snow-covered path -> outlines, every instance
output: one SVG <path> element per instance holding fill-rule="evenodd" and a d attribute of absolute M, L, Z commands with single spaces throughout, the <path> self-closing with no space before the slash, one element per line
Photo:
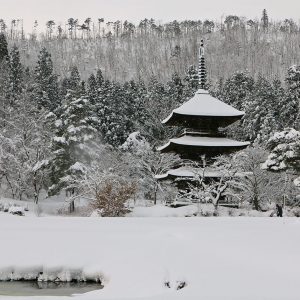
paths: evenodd
<path fill-rule="evenodd" d="M 17 217 L 0 214 L 0 270 L 0 277 L 13 269 L 16 273 L 41 268 L 52 270 L 58 267 L 73 268 L 83 268 L 87 274 L 95 274 L 99 272 L 105 276 L 105 289 L 75 297 L 79 299 L 147 299 L 164 300 L 173 299 L 244 300 L 283 300 L 300 299 L 300 220 L 293 218 L 138 218 L 109 218 Z M 187 281 L 187 287 L 178 291 L 174 289 L 177 281 Z M 164 286 L 165 280 L 171 283 L 171 290 Z M 37 297 L 33 299 L 54 299 L 54 297 Z M 70 299 L 67 297 L 59 297 L 58 299 Z M 0 299 L 13 299 L 4 297 Z"/>

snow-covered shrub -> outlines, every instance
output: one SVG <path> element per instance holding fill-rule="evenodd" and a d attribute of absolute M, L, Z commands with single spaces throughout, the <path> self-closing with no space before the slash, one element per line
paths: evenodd
<path fill-rule="evenodd" d="M 142 155 L 145 151 L 149 151 L 150 149 L 150 145 L 146 140 L 140 133 L 141 132 L 137 131 L 130 134 L 127 139 L 121 147 L 120 147 L 122 150 L 130 152 L 136 155 Z"/>
<path fill-rule="evenodd" d="M 293 183 L 295 187 L 299 189 L 300 185 L 300 177 L 294 178 L 299 175 L 300 167 L 300 132 L 292 128 L 290 128 L 283 131 L 275 133 L 269 140 L 267 144 L 270 153 L 267 159 L 262 166 L 262 168 L 268 170 L 276 172 L 285 172 L 285 177 L 293 177 Z"/>
<path fill-rule="evenodd" d="M 8 211 L 11 214 L 15 215 L 24 216 L 24 208 L 20 206 L 11 206 Z"/>
<path fill-rule="evenodd" d="M 267 145 L 271 152 L 262 167 L 273 171 L 282 171 L 290 168 L 298 170 L 300 169 L 300 132 L 292 128 L 279 132 L 275 133 L 269 140 Z"/>
<path fill-rule="evenodd" d="M 96 193 L 96 198 L 91 204 L 93 208 L 99 213 L 99 211 L 102 217 L 117 217 L 122 216 L 129 211 L 126 207 L 126 203 L 129 199 L 133 197 L 136 191 L 136 186 L 132 183 L 127 182 L 122 180 L 114 180 L 106 180 L 103 185 Z"/>
<path fill-rule="evenodd" d="M 232 178 L 229 183 L 230 187 L 227 194 L 230 195 L 241 203 L 249 203 L 256 210 L 264 210 L 268 207 L 269 203 L 279 202 L 282 201 L 284 195 L 288 195 L 291 194 L 290 187 L 290 181 L 288 177 L 287 180 L 279 174 L 267 171 L 261 168 L 262 163 L 266 160 L 267 154 L 264 149 L 257 147 L 252 147 L 235 154 L 230 160 L 230 165 L 237 170 L 237 175 Z"/>

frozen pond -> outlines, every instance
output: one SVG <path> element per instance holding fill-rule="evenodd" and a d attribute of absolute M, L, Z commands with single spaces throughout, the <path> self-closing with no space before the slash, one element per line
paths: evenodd
<path fill-rule="evenodd" d="M 73 294 L 81 294 L 95 290 L 103 288 L 103 286 L 98 283 L 82 282 L 49 282 L 27 281 L 2 281 L 0 284 L 0 295 L 11 296 L 70 296 Z"/>

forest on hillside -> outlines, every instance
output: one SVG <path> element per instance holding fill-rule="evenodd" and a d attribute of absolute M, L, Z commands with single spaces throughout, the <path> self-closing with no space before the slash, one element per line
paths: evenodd
<path fill-rule="evenodd" d="M 272 21 L 265 9 L 260 17 L 253 20 L 233 15 L 226 16 L 219 21 L 205 20 L 198 20 L 174 21 L 167 23 L 157 22 L 153 19 L 145 19 L 136 24 L 123 20 L 111 21 L 100 18 L 93 20 L 87 17 L 85 21 L 71 18 L 62 23 L 57 23 L 53 20 L 49 20 L 45 25 L 34 22 L 32 32 L 25 33 L 22 24 L 22 20 L 12 20 L 6 23 L 0 18 L 0 31 L 6 35 L 10 47 L 16 45 L 19 49 L 22 62 L 27 66 L 33 66 L 40 50 L 44 47 L 51 53 L 56 74 L 62 77 L 66 76 L 70 71 L 70 66 L 77 65 L 83 78 L 87 79 L 90 74 L 100 68 L 107 79 L 122 82 L 140 78 L 149 81 L 152 76 L 156 76 L 160 81 L 166 82 L 175 71 L 182 77 L 189 66 L 197 64 L 197 56 L 200 39 L 204 38 L 206 46 L 206 53 L 208 76 L 213 83 L 220 78 L 227 78 L 235 72 L 248 70 L 252 77 L 261 74 L 269 79 L 277 78 L 281 80 L 285 79 L 286 71 L 291 65 L 299 63 L 299 58 L 298 54 L 300 49 L 299 32 L 300 28 L 298 23 L 290 18 L 280 21 Z"/>
<path fill-rule="evenodd" d="M 235 182 L 235 195 L 259 211 L 267 203 L 273 203 L 283 198 L 293 204 L 298 203 L 297 192 L 300 150 L 300 90 L 299 41 L 300 33 L 299 26 L 294 21 L 270 22 L 265 10 L 262 19 L 258 21 L 229 16 L 221 23 L 196 21 L 174 22 L 159 25 L 153 20 L 143 20 L 137 26 L 128 22 L 105 22 L 99 19 L 97 27 L 89 18 L 79 27 L 78 21 L 71 18 L 65 28 L 56 27 L 54 20 L 47 22 L 47 32 L 38 37 L 33 30 L 28 38 L 15 21 L 8 26 L 1 20 L 0 47 L 0 176 L 3 192 L 10 197 L 20 199 L 34 199 L 37 204 L 42 191 L 46 191 L 49 196 L 59 194 L 63 191 L 73 200 L 83 194 L 90 198 L 102 197 L 103 193 L 121 201 L 137 193 L 156 202 L 157 192 L 164 192 L 166 197 L 174 197 L 169 185 L 163 189 L 156 176 L 179 164 L 179 156 L 158 153 L 155 148 L 181 132 L 183 128 L 168 128 L 160 123 L 173 109 L 192 97 L 198 88 L 197 54 L 200 38 L 205 39 L 208 76 L 207 88 L 212 95 L 246 113 L 242 120 L 226 129 L 228 135 L 238 140 L 249 140 L 253 144 L 243 155 L 243 159 L 236 157 L 217 160 L 218 167 L 226 169 L 230 166 L 236 171 L 251 172 L 254 177 L 244 182 Z M 263 162 L 266 169 L 260 169 Z M 215 186 L 206 188 L 214 190 Z"/>

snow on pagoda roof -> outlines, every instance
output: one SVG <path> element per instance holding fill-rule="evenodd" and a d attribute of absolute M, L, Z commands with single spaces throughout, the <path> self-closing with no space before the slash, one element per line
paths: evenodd
<path fill-rule="evenodd" d="M 234 117 L 243 116 L 245 113 L 236 109 L 229 105 L 211 96 L 207 90 L 199 89 L 193 97 L 185 103 L 176 109 L 174 109 L 170 115 L 166 119 L 161 122 L 166 124 L 172 117 L 174 113 L 177 114 L 195 116 L 204 116 L 227 117 Z"/>
<path fill-rule="evenodd" d="M 190 178 L 195 178 L 198 174 L 201 178 L 203 176 L 206 178 L 219 178 L 223 176 L 229 176 L 229 173 L 224 170 L 219 170 L 211 168 L 204 169 L 204 173 L 202 168 L 182 167 L 176 169 L 172 169 L 163 174 L 157 175 L 154 177 L 157 179 L 165 179 L 170 176 L 177 177 Z M 245 176 L 251 173 L 245 172 L 239 173 L 239 172 L 234 174 L 235 177 Z"/>
<path fill-rule="evenodd" d="M 170 141 L 166 144 L 158 148 L 159 151 L 161 151 L 168 147 L 171 144 L 183 145 L 205 147 L 244 147 L 249 145 L 251 143 L 247 142 L 243 142 L 237 141 L 223 137 L 213 137 L 197 136 L 193 136 L 185 135 L 183 136 L 178 138 L 170 139 Z"/>
<path fill-rule="evenodd" d="M 203 174 L 203 169 L 199 168 L 191 168 L 185 167 L 181 167 L 177 169 L 172 169 L 168 171 L 164 174 L 158 175 L 155 176 L 156 179 L 163 179 L 169 177 L 167 176 L 182 177 L 187 177 L 192 178 L 196 176 L 197 175 L 212 178 L 218 178 L 225 174 L 217 170 L 215 170 L 209 169 L 204 171 L 204 173 Z"/>

